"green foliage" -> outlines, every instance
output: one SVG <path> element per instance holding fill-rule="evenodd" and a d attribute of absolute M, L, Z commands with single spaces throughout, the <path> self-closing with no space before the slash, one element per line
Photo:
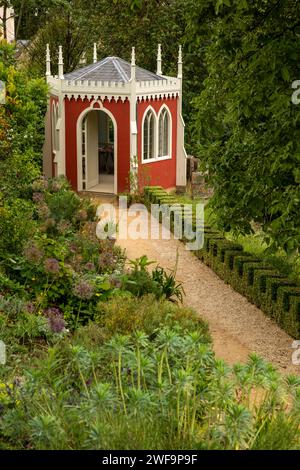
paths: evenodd
<path fill-rule="evenodd" d="M 109 335 L 113 335 L 114 333 L 129 334 L 137 330 L 143 330 L 149 335 L 154 331 L 158 330 L 164 325 L 172 328 L 179 324 L 183 330 L 197 329 L 203 337 L 203 341 L 209 341 L 208 328 L 206 323 L 190 309 L 186 307 L 176 305 L 163 299 L 157 300 L 153 294 L 144 296 L 140 298 L 133 297 L 128 295 L 115 297 L 108 302 L 99 302 L 98 307 L 98 313 L 94 319 Z"/>
<path fill-rule="evenodd" d="M 250 301 L 259 307 L 268 315 L 278 322 L 280 326 L 292 336 L 296 338 L 300 335 L 300 319 L 299 312 L 300 300 L 298 296 L 300 287 L 299 281 L 292 276 L 291 278 L 286 277 L 286 264 L 282 263 L 279 258 L 263 255 L 261 250 L 260 256 L 245 252 L 241 244 L 228 240 L 219 232 L 209 226 L 199 227 L 203 237 L 203 247 L 195 252 L 196 256 L 215 271 L 222 279 L 243 295 Z M 145 200 L 148 204 L 153 202 L 161 204 L 165 200 L 167 193 L 162 188 L 146 186 L 145 191 Z M 277 291 L 284 286 L 288 286 L 287 292 L 282 296 L 277 296 Z M 281 270 L 282 264 L 285 269 Z"/>
<path fill-rule="evenodd" d="M 33 211 L 32 205 L 28 202 L 20 199 L 16 199 L 9 204 L 0 199 L 0 261 L 9 257 L 20 254 L 28 239 L 32 237 L 36 228 L 36 224 L 32 218 Z"/>
<path fill-rule="evenodd" d="M 24 381 L 14 386 L 19 401 L 4 403 L 0 424 L 1 434 L 1 445 L 16 449 L 30 448 L 35 449 L 142 449 L 260 449 L 266 447 L 270 449 L 299 449 L 299 378 L 291 376 L 282 379 L 272 367 L 253 354 L 245 365 L 238 364 L 230 368 L 220 360 L 216 360 L 209 345 L 200 333 L 192 328 L 187 331 L 175 325 L 171 328 L 164 326 L 150 335 L 138 330 L 129 335 L 115 334 L 101 346 L 92 343 L 83 346 L 79 337 L 71 341 L 61 341 L 49 350 L 48 354 L 26 370 Z M 279 423 L 288 432 L 279 432 Z"/>
<path fill-rule="evenodd" d="M 207 76 L 202 90 L 194 100 L 194 137 L 198 142 L 198 152 L 203 169 L 208 172 L 209 183 L 214 187 L 213 208 L 217 215 L 219 226 L 226 230 L 234 229 L 243 233 L 251 233 L 253 221 L 261 225 L 267 244 L 274 249 L 281 247 L 288 252 L 294 252 L 300 247 L 299 215 L 300 188 L 297 173 L 299 165 L 299 108 L 291 102 L 291 84 L 300 74 L 297 52 L 299 48 L 299 3 L 292 1 L 279 2 L 275 0 L 246 2 L 199 2 L 190 18 L 190 27 L 199 40 L 204 30 L 198 17 L 203 13 L 203 4 L 214 3 L 219 14 L 210 20 L 210 41 L 205 44 L 204 61 Z"/>
<path fill-rule="evenodd" d="M 150 273 L 147 269 L 147 267 L 155 262 L 149 260 L 145 255 L 135 260 L 131 260 L 130 263 L 134 268 L 122 277 L 122 288 L 138 297 L 148 294 L 154 294 L 157 299 L 162 297 L 174 302 L 178 301 L 183 302 L 183 289 L 182 284 L 177 282 L 175 276 L 177 270 L 167 273 L 162 267 L 156 266 Z"/>
<path fill-rule="evenodd" d="M 42 148 L 44 140 L 44 117 L 46 109 L 47 87 L 43 79 L 29 79 L 26 71 L 16 68 L 11 59 L 7 60 L 7 56 L 9 47 L 4 43 L 0 43 L 0 79 L 6 83 L 6 103 L 0 107 L 0 193 L 7 203 L 12 199 L 20 197 L 28 197 L 28 186 L 38 175 L 41 169 L 42 157 Z M 10 58 L 15 50 L 12 48 Z"/>

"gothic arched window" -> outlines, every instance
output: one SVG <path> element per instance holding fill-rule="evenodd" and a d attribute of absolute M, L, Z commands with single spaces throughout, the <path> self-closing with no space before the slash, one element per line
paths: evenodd
<path fill-rule="evenodd" d="M 152 109 L 149 109 L 144 119 L 143 128 L 143 160 L 149 160 L 155 158 L 155 134 L 156 130 L 155 129 L 156 119 Z"/>
<path fill-rule="evenodd" d="M 158 148 L 158 157 L 166 157 L 166 156 L 170 157 L 170 140 L 171 136 L 170 123 L 170 118 L 168 110 L 164 107 L 161 112 L 159 118 L 158 129 L 159 127 L 158 134 L 159 139 Z"/>

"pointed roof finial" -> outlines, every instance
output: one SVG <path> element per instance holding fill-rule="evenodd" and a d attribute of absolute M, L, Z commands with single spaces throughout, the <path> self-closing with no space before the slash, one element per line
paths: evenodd
<path fill-rule="evenodd" d="M 94 43 L 93 56 L 93 63 L 96 63 L 97 61 L 97 45 L 98 44 Z"/>
<path fill-rule="evenodd" d="M 157 59 L 157 75 L 162 75 L 162 65 L 161 48 L 161 44 L 158 44 Z"/>
<path fill-rule="evenodd" d="M 131 80 L 135 79 L 136 77 L 136 72 L 135 55 L 135 47 L 132 47 L 131 62 Z"/>
<path fill-rule="evenodd" d="M 80 59 L 79 63 L 82 65 L 85 65 L 86 63 L 86 53 L 84 50 L 83 52 Z"/>
<path fill-rule="evenodd" d="M 51 60 L 49 44 L 47 44 L 46 47 L 46 76 L 51 76 Z"/>
<path fill-rule="evenodd" d="M 178 73 L 177 77 L 180 79 L 182 79 L 182 47 L 180 44 L 179 48 L 178 59 Z"/>
<path fill-rule="evenodd" d="M 58 76 L 60 79 L 64 79 L 64 67 L 63 56 L 62 47 L 60 44 L 59 48 L 59 52 L 58 69 Z"/>

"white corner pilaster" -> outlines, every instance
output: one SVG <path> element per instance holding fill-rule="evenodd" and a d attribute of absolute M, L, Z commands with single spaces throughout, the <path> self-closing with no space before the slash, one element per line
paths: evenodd
<path fill-rule="evenodd" d="M 58 173 L 58 175 L 62 175 L 66 176 L 66 165 L 65 142 L 65 102 L 63 94 L 60 94 L 59 99 L 59 156 L 57 169 Z"/>
<path fill-rule="evenodd" d="M 130 91 L 130 174 L 130 191 L 133 192 L 139 188 L 137 188 L 138 182 L 138 169 L 137 146 L 137 121 L 136 110 L 137 106 L 136 85 L 136 74 L 135 53 L 135 49 L 133 46 L 132 50 L 131 61 L 131 68 Z"/>
<path fill-rule="evenodd" d="M 183 47 L 179 46 L 178 63 L 178 73 L 177 78 L 179 82 L 179 87 L 180 89 L 178 98 L 177 109 L 177 149 L 176 172 L 176 186 L 181 187 L 186 185 L 186 172 L 187 156 L 184 144 L 184 132 L 185 124 L 182 115 L 182 84 L 183 78 L 182 55 L 182 48 Z"/>

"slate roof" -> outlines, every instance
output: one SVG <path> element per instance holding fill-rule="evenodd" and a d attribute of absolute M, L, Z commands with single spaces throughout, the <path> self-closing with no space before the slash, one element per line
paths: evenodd
<path fill-rule="evenodd" d="M 67 74 L 63 77 L 67 80 L 91 80 L 119 82 L 123 82 L 124 83 L 129 82 L 131 74 L 131 64 L 120 58 L 116 57 L 107 57 L 107 58 Z M 137 66 L 136 67 L 136 79 L 141 81 L 154 80 L 163 80 L 163 78 L 151 72 Z"/>

